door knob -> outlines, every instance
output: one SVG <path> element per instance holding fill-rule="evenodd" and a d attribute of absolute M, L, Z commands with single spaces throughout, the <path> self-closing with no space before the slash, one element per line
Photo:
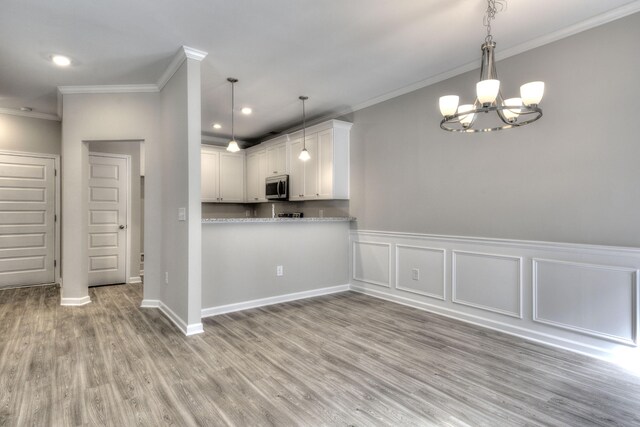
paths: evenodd
<path fill-rule="evenodd" d="M 126 228 L 126 226 L 124 225 L 120 225 L 119 228 L 120 229 L 122 230 Z"/>

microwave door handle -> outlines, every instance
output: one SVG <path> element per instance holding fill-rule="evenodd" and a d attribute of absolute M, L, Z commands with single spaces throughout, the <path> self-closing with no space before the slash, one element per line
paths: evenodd
<path fill-rule="evenodd" d="M 281 195 L 280 192 L 280 186 L 281 182 L 279 181 L 278 180 L 277 187 L 277 194 L 279 199 Z"/>

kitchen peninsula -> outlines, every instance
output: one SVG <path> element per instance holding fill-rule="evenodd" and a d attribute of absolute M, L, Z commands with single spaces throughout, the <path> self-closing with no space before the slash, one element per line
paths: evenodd
<path fill-rule="evenodd" d="M 223 149 L 203 146 L 202 165 L 202 193 L 203 209 L 202 232 L 202 317 L 285 301 L 347 290 L 349 281 L 349 232 L 354 218 L 348 217 L 349 181 L 349 136 L 351 123 L 334 120 L 307 127 L 305 141 L 301 131 L 280 136 L 236 153 L 228 153 Z M 305 212 L 302 218 L 276 217 L 274 205 L 265 196 L 265 180 L 271 176 L 289 176 L 288 201 L 276 202 L 278 212 L 289 211 Z M 298 154 L 304 145 L 312 158 L 305 162 L 298 159 Z"/>

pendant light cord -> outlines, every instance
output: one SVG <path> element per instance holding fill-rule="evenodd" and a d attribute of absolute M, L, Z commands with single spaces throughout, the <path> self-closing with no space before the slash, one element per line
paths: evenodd
<path fill-rule="evenodd" d="M 302 100 L 303 106 L 303 148 L 307 149 L 306 148 L 306 118 L 305 103 L 305 99 Z"/>
<path fill-rule="evenodd" d="M 235 141 L 234 126 L 234 115 L 235 103 L 235 99 L 234 92 L 235 82 L 232 81 L 232 112 L 231 110 L 232 115 L 231 120 L 232 118 L 232 141 Z"/>

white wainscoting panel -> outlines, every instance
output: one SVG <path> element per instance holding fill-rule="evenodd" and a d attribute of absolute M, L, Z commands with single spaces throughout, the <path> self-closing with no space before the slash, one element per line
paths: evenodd
<path fill-rule="evenodd" d="M 453 251 L 452 256 L 452 302 L 462 304 L 481 309 L 519 318 L 522 318 L 522 259 L 518 257 L 473 252 Z"/>
<path fill-rule="evenodd" d="M 430 297 L 442 300 L 445 300 L 446 275 L 446 252 L 444 249 L 407 245 L 396 244 L 396 289 Z M 414 269 L 417 269 L 418 277 L 414 278 Z"/>
<path fill-rule="evenodd" d="M 534 314 L 532 320 L 628 345 L 637 345 L 637 322 L 638 306 L 637 302 L 638 282 L 638 273 L 637 269 L 541 259 L 533 259 Z"/>
<path fill-rule="evenodd" d="M 385 287 L 390 287 L 390 263 L 391 245 L 386 243 L 359 241 L 354 241 L 352 253 L 353 258 L 352 267 L 352 278 L 355 280 Z"/>
<path fill-rule="evenodd" d="M 541 242 L 364 230 L 351 230 L 351 290 L 392 301 L 546 344 L 623 364 L 632 359 L 640 369 L 640 312 L 640 248 L 615 247 L 549 242 Z M 419 280 L 414 280 L 412 270 L 418 268 Z"/>

